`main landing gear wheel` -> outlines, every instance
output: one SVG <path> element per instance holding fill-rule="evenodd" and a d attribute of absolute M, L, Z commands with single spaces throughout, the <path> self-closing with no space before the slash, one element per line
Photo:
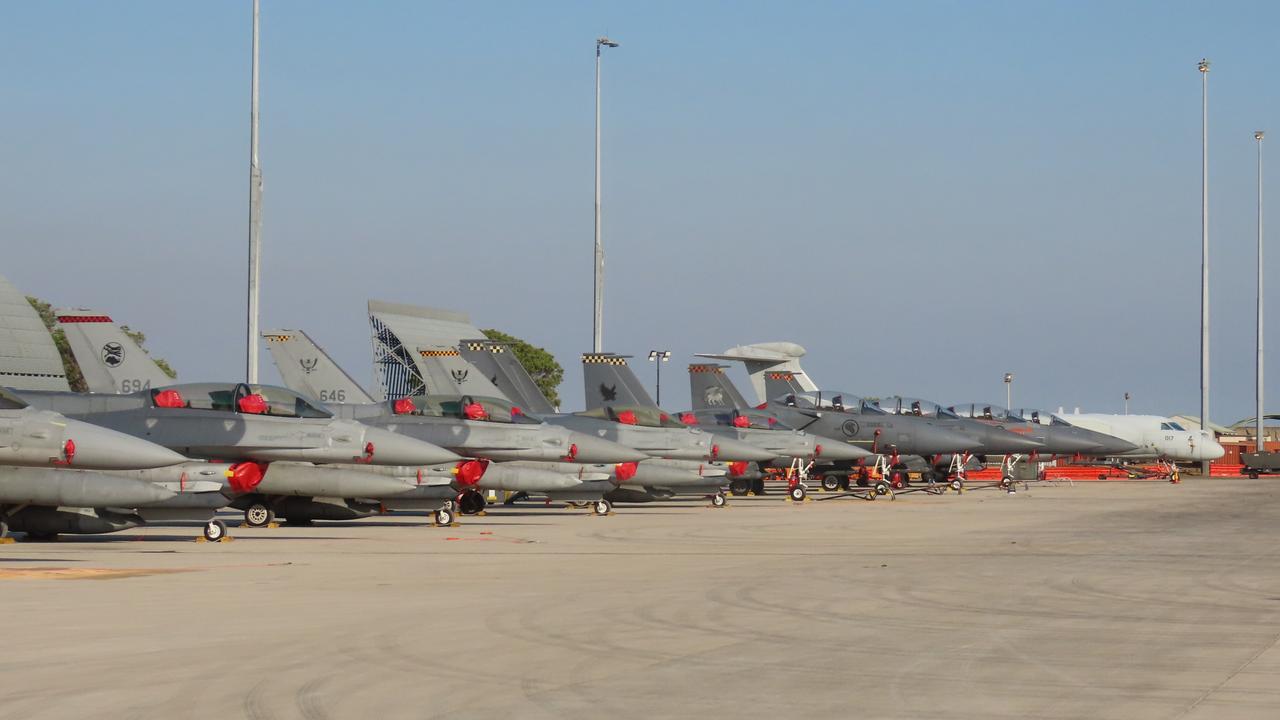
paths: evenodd
<path fill-rule="evenodd" d="M 257 528 L 266 527 L 275 520 L 274 512 L 266 505 L 262 503 L 253 503 L 244 510 L 244 521 L 247 526 Z"/>
<path fill-rule="evenodd" d="M 479 492 L 469 491 L 462 494 L 457 503 L 458 509 L 463 515 L 472 515 L 480 513 L 485 509 L 486 503 L 485 498 Z"/>
<path fill-rule="evenodd" d="M 456 517 L 455 512 L 452 507 L 442 507 L 434 512 L 433 517 L 434 523 L 438 526 L 448 526 L 452 525 Z"/>
<path fill-rule="evenodd" d="M 711 496 L 711 502 L 713 507 L 720 508 L 727 506 L 727 499 L 723 493 L 718 493 Z"/>
<path fill-rule="evenodd" d="M 205 524 L 203 528 L 203 537 L 210 542 L 217 542 L 223 539 L 227 534 L 227 525 L 220 519 L 212 519 Z"/>
<path fill-rule="evenodd" d="M 749 481 L 742 479 L 737 479 L 730 481 L 729 487 L 730 493 L 734 496 L 745 496 L 751 491 L 751 484 Z"/>
<path fill-rule="evenodd" d="M 602 499 L 593 503 L 592 507 L 594 515 L 603 516 L 608 515 L 612 509 L 612 502 L 606 499 Z"/>
<path fill-rule="evenodd" d="M 840 478 L 833 475 L 824 475 L 821 479 L 821 487 L 825 490 L 831 492 L 840 489 Z"/>
<path fill-rule="evenodd" d="M 789 498 L 794 502 L 802 502 L 807 498 L 807 493 L 804 487 L 800 485 L 797 485 L 789 489 L 788 494 Z"/>

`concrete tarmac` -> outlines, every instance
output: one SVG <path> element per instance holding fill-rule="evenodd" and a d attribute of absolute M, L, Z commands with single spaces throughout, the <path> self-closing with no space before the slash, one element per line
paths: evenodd
<path fill-rule="evenodd" d="M 736 498 L 722 511 L 694 501 L 620 508 L 612 518 L 538 507 L 503 509 L 442 529 L 410 516 L 262 530 L 233 529 L 234 543 L 194 543 L 195 528 L 157 528 L 112 535 L 0 546 L 0 589 L 4 620 L 0 643 L 0 718 L 308 718 L 982 718 L 1280 718 L 1280 481 L 1188 480 L 1180 485 L 1146 482 L 1034 486 L 1013 496 L 991 490 L 883 501 L 833 500 L 792 505 L 778 497 Z"/>

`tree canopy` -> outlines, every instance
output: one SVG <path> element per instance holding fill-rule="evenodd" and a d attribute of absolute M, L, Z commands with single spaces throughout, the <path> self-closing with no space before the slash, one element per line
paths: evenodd
<path fill-rule="evenodd" d="M 531 377 L 543 394 L 553 406 L 559 407 L 560 403 L 558 388 L 563 379 L 564 370 L 551 353 L 542 347 L 535 346 L 524 340 L 495 329 L 486 329 L 482 331 L 488 339 L 498 342 L 509 343 L 515 356 Z"/>

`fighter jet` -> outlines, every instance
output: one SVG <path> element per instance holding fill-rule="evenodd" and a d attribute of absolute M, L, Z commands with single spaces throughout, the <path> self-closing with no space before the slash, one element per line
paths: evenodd
<path fill-rule="evenodd" d="M 320 404 L 284 388 L 262 385 L 204 383 L 157 387 L 121 395 L 83 395 L 69 392 L 17 391 L 25 402 L 153 442 L 193 458 L 236 462 L 228 486 L 229 505 L 246 511 L 246 523 L 259 524 L 261 507 L 287 501 L 290 520 L 328 519 L 333 513 L 314 498 L 404 498 L 420 492 L 414 477 L 368 472 L 369 467 L 422 468 L 456 463 L 451 472 L 462 481 L 477 479 L 484 468 L 475 469 L 449 450 L 388 431 L 337 418 Z"/>
<path fill-rule="evenodd" d="M 186 458 L 166 448 L 103 428 L 66 418 L 56 413 L 33 409 L 8 389 L 0 388 L 0 537 L 6 536 L 10 529 L 48 535 L 56 532 L 68 507 L 125 506 L 163 501 L 173 497 L 175 493 L 152 483 L 89 470 L 119 470 L 125 468 L 157 468 L 186 462 Z"/>
<path fill-rule="evenodd" d="M 462 455 L 494 461 L 479 484 L 458 499 L 464 513 L 479 512 L 486 504 L 479 491 L 486 489 L 541 493 L 558 500 L 596 503 L 617 486 L 607 481 L 625 482 L 634 471 L 634 464 L 648 455 L 600 437 L 549 424 L 504 399 L 491 396 L 425 394 L 378 403 L 302 330 L 271 330 L 262 334 L 285 383 L 299 391 L 347 400 L 328 404 L 338 415 L 437 444 Z M 604 479 L 597 478 L 599 471 L 584 475 L 581 468 L 560 472 L 559 464 L 612 465 Z M 540 467 L 529 461 L 540 461 L 557 465 Z M 526 461 L 519 465 L 505 465 L 513 461 Z"/>

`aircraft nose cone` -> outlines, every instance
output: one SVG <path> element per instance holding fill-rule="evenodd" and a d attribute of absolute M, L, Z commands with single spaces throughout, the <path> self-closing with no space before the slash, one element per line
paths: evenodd
<path fill-rule="evenodd" d="M 397 465 L 410 466 L 433 465 L 459 461 L 461 457 L 454 453 L 437 445 L 379 428 L 367 427 L 364 435 L 366 444 L 373 444 L 373 452 L 370 462 L 376 465 Z"/>
<path fill-rule="evenodd" d="M 1225 455 L 1225 448 L 1215 440 L 1206 438 L 1201 448 L 1202 459 L 1207 460 L 1215 460 L 1221 458 Z"/>
<path fill-rule="evenodd" d="M 722 437 L 714 437 L 712 443 L 718 447 L 718 453 L 714 459 L 728 462 L 735 461 L 754 461 L 761 462 L 773 460 L 777 457 L 775 453 L 740 441 Z"/>
<path fill-rule="evenodd" d="M 816 444 L 822 448 L 816 459 L 823 461 L 842 462 L 862 459 L 873 455 L 868 450 L 848 443 L 833 439 L 819 437 Z"/>
<path fill-rule="evenodd" d="M 74 445 L 74 453 L 70 464 L 71 468 L 109 470 L 149 469 L 170 466 L 188 462 L 188 458 L 174 451 L 146 440 L 88 423 L 68 419 L 64 436 Z"/>
<path fill-rule="evenodd" d="M 642 461 L 650 456 L 627 446 L 606 439 L 576 432 L 571 434 L 569 442 L 577 448 L 577 452 L 574 458 L 575 462 L 586 464 L 610 464 Z"/>

